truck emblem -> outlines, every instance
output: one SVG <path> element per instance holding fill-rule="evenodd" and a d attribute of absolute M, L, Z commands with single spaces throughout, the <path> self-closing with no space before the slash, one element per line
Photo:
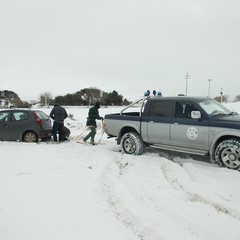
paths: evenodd
<path fill-rule="evenodd" d="M 191 127 L 187 129 L 186 134 L 188 138 L 192 140 L 196 140 L 198 137 L 198 131 L 195 127 Z"/>

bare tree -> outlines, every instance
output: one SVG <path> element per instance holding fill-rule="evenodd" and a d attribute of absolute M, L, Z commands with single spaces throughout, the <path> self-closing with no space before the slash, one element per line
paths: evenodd
<path fill-rule="evenodd" d="M 240 101 L 240 95 L 238 95 L 234 98 L 234 102 L 236 102 Z"/>
<path fill-rule="evenodd" d="M 81 90 L 81 93 L 83 97 L 83 100 L 87 102 L 88 105 L 90 105 L 97 101 L 99 101 L 101 99 L 102 91 L 100 89 L 91 87 L 92 88 L 86 88 Z"/>
<path fill-rule="evenodd" d="M 49 104 L 52 100 L 52 94 L 48 92 L 43 92 L 45 93 L 40 94 L 39 101 L 42 106 L 49 106 Z"/>
<path fill-rule="evenodd" d="M 221 102 L 227 102 L 229 97 L 228 95 L 221 95 L 223 96 L 218 96 L 214 98 L 216 101 Z"/>

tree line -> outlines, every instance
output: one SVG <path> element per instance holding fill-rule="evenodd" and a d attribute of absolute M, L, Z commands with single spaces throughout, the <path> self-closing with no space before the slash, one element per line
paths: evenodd
<path fill-rule="evenodd" d="M 50 93 L 44 93 L 40 95 L 40 101 L 41 105 L 53 105 L 57 103 L 61 105 L 73 106 L 86 105 L 91 105 L 95 103 L 96 101 L 100 101 L 102 106 L 103 105 L 114 105 L 116 106 L 127 105 L 131 103 L 125 98 L 124 100 L 123 96 L 116 91 L 115 90 L 111 92 L 107 92 L 100 90 L 101 89 L 90 87 L 92 88 L 85 88 L 74 93 L 69 93 L 65 95 L 61 96 L 61 95 L 54 98 L 52 98 Z"/>
<path fill-rule="evenodd" d="M 69 93 L 65 95 L 60 95 L 53 98 L 51 93 L 47 92 L 40 94 L 38 101 L 32 101 L 31 103 L 21 100 L 17 93 L 9 90 L 0 91 L 0 107 L 8 107 L 12 106 L 17 107 L 31 107 L 31 105 L 37 103 L 42 106 L 46 106 L 53 105 L 57 103 L 61 105 L 75 106 L 84 105 L 93 105 L 96 101 L 100 101 L 102 105 L 112 105 L 119 106 L 124 105 L 128 105 L 132 102 L 129 101 L 116 91 L 108 92 L 103 91 L 97 88 L 89 87 L 91 88 L 85 88 L 74 93 Z"/>
<path fill-rule="evenodd" d="M 112 105 L 117 106 L 128 105 L 132 102 L 129 101 L 116 91 L 108 92 L 103 91 L 97 88 L 91 87 L 89 88 L 85 88 L 74 93 L 69 93 L 65 95 L 60 95 L 53 98 L 51 93 L 47 92 L 40 94 L 39 99 L 35 101 L 29 102 L 21 100 L 17 93 L 13 92 L 14 91 L 8 90 L 0 91 L 0 107 L 20 107 L 29 108 L 33 104 L 39 103 L 42 106 L 46 106 L 53 105 L 57 103 L 61 105 L 75 106 L 84 105 L 93 105 L 96 101 L 100 101 L 102 105 L 108 106 Z M 218 96 L 213 98 L 219 102 L 228 102 L 228 95 L 221 95 L 223 96 Z M 238 95 L 234 98 L 234 102 L 240 101 L 240 95 Z"/>
<path fill-rule="evenodd" d="M 130 105 L 128 104 L 132 103 L 125 98 L 125 100 L 121 94 L 119 95 L 117 91 L 113 90 L 115 91 L 109 93 L 99 90 L 101 89 L 95 88 L 85 88 L 72 94 L 67 94 L 63 96 L 58 96 L 53 99 L 51 98 L 51 94 L 46 92 L 46 93 L 41 94 L 40 99 L 40 103 L 43 105 L 48 105 L 46 104 L 52 105 L 56 103 L 63 105 L 75 106 L 76 105 L 90 105 L 97 101 L 100 101 L 102 105 L 109 105 L 107 106 L 113 105 L 117 106 L 126 105 Z M 219 102 L 228 102 L 230 96 L 226 95 L 221 95 L 223 96 L 218 96 L 214 97 L 215 100 Z M 234 99 L 233 101 L 235 102 L 240 101 L 240 95 L 237 95 Z M 181 95 L 185 95 L 183 94 L 178 94 Z M 47 98 L 47 103 L 46 101 Z"/>

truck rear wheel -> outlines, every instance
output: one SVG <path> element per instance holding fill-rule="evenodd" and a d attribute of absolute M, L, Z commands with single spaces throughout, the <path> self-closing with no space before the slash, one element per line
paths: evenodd
<path fill-rule="evenodd" d="M 129 133 L 124 134 L 122 138 L 121 137 L 121 142 L 120 144 L 123 151 L 128 154 L 139 155 L 141 155 L 143 153 L 143 149 L 144 147 L 143 142 L 141 138 L 137 133 L 133 132 L 129 132 Z"/>
<path fill-rule="evenodd" d="M 227 139 L 229 140 L 222 141 L 217 147 L 215 153 L 215 158 L 217 162 L 220 166 L 223 166 L 232 169 L 240 170 L 240 141 L 235 139 Z"/>

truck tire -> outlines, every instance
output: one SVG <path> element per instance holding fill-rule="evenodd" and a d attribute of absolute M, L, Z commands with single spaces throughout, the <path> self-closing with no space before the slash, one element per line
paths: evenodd
<path fill-rule="evenodd" d="M 121 137 L 121 142 L 120 144 L 123 151 L 124 152 L 128 154 L 139 155 L 141 155 L 143 153 L 143 149 L 144 147 L 143 142 L 141 138 L 137 133 L 133 132 L 129 132 L 129 133 L 124 134 L 122 138 Z"/>
<path fill-rule="evenodd" d="M 215 158 L 218 164 L 221 166 L 227 167 L 227 168 L 236 170 L 240 170 L 240 140 L 234 139 L 227 139 L 229 140 L 225 140 L 218 144 L 215 151 Z"/>

